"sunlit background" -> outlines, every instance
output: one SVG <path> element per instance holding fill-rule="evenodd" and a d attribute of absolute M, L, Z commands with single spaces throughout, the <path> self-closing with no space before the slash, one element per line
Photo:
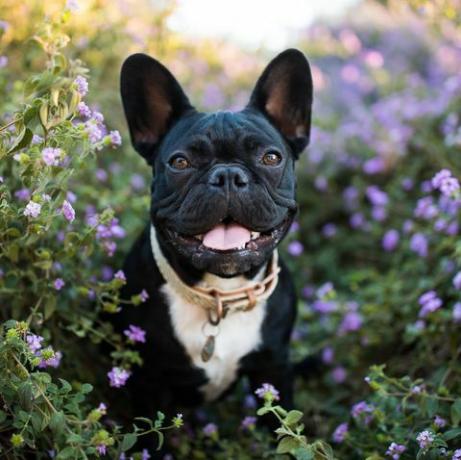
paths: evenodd
<path fill-rule="evenodd" d="M 216 37 L 225 38 L 248 48 L 266 47 L 272 49 L 279 49 L 290 46 L 290 39 L 294 39 L 301 28 L 321 19 L 330 20 L 341 17 L 352 5 L 357 4 L 359 0 L 329 0 L 325 1 L 311 0 L 234 0 L 230 1 L 222 0 L 179 0 L 175 11 L 168 22 L 172 29 L 187 36 Z"/>

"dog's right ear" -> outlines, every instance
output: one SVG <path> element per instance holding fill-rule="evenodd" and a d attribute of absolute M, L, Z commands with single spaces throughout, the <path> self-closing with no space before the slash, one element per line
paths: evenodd
<path fill-rule="evenodd" d="M 144 54 L 134 54 L 127 58 L 123 64 L 121 71 L 121 94 L 126 118 L 128 123 L 133 146 L 146 160 L 149 164 L 153 164 L 153 155 L 156 147 L 169 129 L 183 114 L 194 109 L 177 81 L 167 68 L 156 60 Z"/>

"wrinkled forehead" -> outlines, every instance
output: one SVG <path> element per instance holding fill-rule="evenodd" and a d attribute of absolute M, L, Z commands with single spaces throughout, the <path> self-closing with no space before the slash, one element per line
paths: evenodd
<path fill-rule="evenodd" d="M 265 145 L 285 149 L 285 144 L 282 138 L 275 128 L 263 117 L 249 111 L 235 112 L 222 111 L 209 114 L 194 114 L 181 120 L 170 132 L 165 139 L 161 149 L 161 153 L 167 153 L 177 149 L 204 150 L 214 150 L 229 146 L 241 149 L 251 145 Z"/>

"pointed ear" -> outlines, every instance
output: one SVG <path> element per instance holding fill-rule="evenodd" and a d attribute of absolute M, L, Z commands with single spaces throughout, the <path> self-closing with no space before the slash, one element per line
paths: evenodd
<path fill-rule="evenodd" d="M 121 94 L 125 113 L 129 128 L 133 146 L 146 160 L 150 165 L 153 161 L 153 155 L 155 148 L 174 122 L 187 111 L 194 110 L 179 84 L 169 70 L 156 60 L 144 54 L 134 54 L 127 58 L 123 64 L 121 71 Z"/>
<path fill-rule="evenodd" d="M 258 110 L 263 113 L 282 134 L 292 147 L 294 153 L 298 155 L 309 143 L 311 119 L 311 110 L 313 95 L 313 89 L 312 78 L 309 64 L 304 54 L 295 49 L 288 49 L 280 54 L 271 61 L 262 74 L 256 84 L 247 107 Z"/>

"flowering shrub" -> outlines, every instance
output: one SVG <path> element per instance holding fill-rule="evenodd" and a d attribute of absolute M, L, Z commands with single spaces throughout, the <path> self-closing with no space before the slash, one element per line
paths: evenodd
<path fill-rule="evenodd" d="M 148 216 L 149 188 L 147 170 L 128 144 L 117 88 L 121 59 L 131 51 L 148 51 L 167 63 L 203 109 L 242 107 L 264 60 L 223 43 L 189 42 L 167 30 L 166 21 L 172 8 L 155 9 L 146 1 L 114 9 L 108 1 L 63 4 L 51 1 L 39 7 L 15 2 L 0 10 L 0 374 L 0 457 L 25 458 L 32 453 L 39 458 L 150 458 L 147 450 L 134 453 L 138 436 L 151 435 L 162 442 L 164 430 L 169 430 L 168 443 L 176 458 L 247 459 L 269 457 L 309 459 L 461 459 L 460 331 L 461 321 L 461 247 L 459 242 L 461 114 L 461 34 L 448 3 L 437 17 L 432 2 L 409 2 L 421 13 L 418 3 L 424 8 L 423 20 L 408 9 L 367 3 L 345 22 L 335 26 L 314 25 L 300 35 L 299 46 L 311 58 L 316 90 L 312 143 L 298 164 L 300 214 L 283 247 L 300 292 L 299 319 L 293 338 L 292 356 L 296 362 L 310 354 L 319 356 L 322 366 L 296 382 L 296 410 L 288 411 L 277 405 L 278 390 L 268 382 L 252 396 L 244 382 L 225 402 L 199 410 L 192 421 L 178 414 L 169 424 L 159 412 L 156 420 L 142 419 L 123 427 L 110 422 L 111 410 L 105 395 L 119 390 L 134 372 L 143 372 L 137 345 L 147 340 L 142 325 L 132 324 L 119 336 L 106 319 L 120 308 L 134 308 L 148 298 L 144 290 L 122 306 L 117 295 L 126 278 L 120 269 L 124 255 Z M 274 435 L 257 428 L 257 416 L 265 415 L 280 423 Z"/>

